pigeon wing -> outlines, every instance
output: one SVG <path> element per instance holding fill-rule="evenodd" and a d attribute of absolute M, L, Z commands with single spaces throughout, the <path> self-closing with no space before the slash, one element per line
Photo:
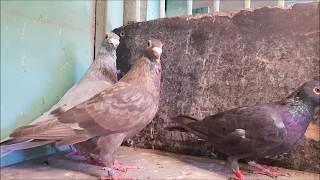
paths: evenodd
<path fill-rule="evenodd" d="M 265 105 L 261 105 L 234 109 L 227 111 L 205 118 L 203 123 L 208 127 L 208 132 L 209 140 L 215 144 L 217 148 L 229 155 L 241 155 L 245 156 L 249 154 L 262 154 L 275 147 L 280 145 L 286 139 L 287 131 L 282 121 L 282 117 L 279 112 L 274 109 L 273 105 L 267 104 Z"/>
<path fill-rule="evenodd" d="M 123 82 L 120 82 L 111 88 L 98 94 L 89 100 L 67 111 L 63 111 L 61 108 L 57 109 L 52 112 L 58 119 L 61 123 L 78 123 L 79 127 L 97 135 L 106 134 L 114 132 L 122 132 L 135 127 L 145 120 L 150 119 L 149 116 L 153 115 L 155 100 L 151 93 L 141 87 Z"/>

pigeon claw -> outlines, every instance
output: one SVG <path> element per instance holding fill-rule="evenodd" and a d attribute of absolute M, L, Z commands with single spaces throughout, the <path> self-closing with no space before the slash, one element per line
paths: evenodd
<path fill-rule="evenodd" d="M 101 175 L 100 180 L 136 180 L 136 178 L 135 177 L 131 177 L 125 176 L 115 172 L 112 168 L 103 168 L 107 170 L 108 176 L 102 176 Z"/>
<path fill-rule="evenodd" d="M 115 176 L 102 176 L 101 175 L 100 180 L 136 180 L 136 178 L 134 177 L 130 177 L 118 175 L 113 175 Z"/>
<path fill-rule="evenodd" d="M 244 176 L 240 170 L 238 170 L 234 172 L 234 176 L 235 175 L 237 180 L 246 180 L 245 176 Z"/>
<path fill-rule="evenodd" d="M 70 145 L 71 152 L 68 153 L 64 156 L 66 157 L 73 160 L 79 161 L 86 160 L 86 157 L 82 156 L 80 151 L 77 149 L 72 145 Z"/>
<path fill-rule="evenodd" d="M 251 161 L 247 163 L 249 164 L 248 165 L 252 167 L 253 169 L 252 173 L 255 174 L 260 174 L 265 175 L 270 177 L 275 178 L 279 176 L 289 176 L 289 173 L 279 168 L 275 167 L 270 167 L 261 165 L 256 163 L 257 162 Z"/>

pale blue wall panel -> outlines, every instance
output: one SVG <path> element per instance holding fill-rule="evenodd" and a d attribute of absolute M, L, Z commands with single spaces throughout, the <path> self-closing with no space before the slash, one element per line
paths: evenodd
<path fill-rule="evenodd" d="M 106 25 L 107 26 L 106 28 L 108 32 L 112 31 L 114 29 L 123 25 L 123 12 L 124 4 L 123 0 L 107 0 L 107 7 L 106 11 L 107 15 L 106 22 L 107 20 Z"/>
<path fill-rule="evenodd" d="M 147 18 L 145 19 L 150 20 L 156 19 L 160 17 L 160 0 L 148 0 L 147 3 Z"/>
<path fill-rule="evenodd" d="M 93 56 L 93 16 L 94 10 L 92 1 L 22 1 L 1 1 L 1 139 L 5 138 L 16 128 L 29 123 L 51 107 L 83 74 L 87 68 Z M 18 155 L 14 159 L 22 159 Z"/>
<path fill-rule="evenodd" d="M 187 5 L 188 7 L 188 1 L 186 0 L 167 0 L 167 7 L 166 16 L 170 17 L 175 16 L 179 16 L 186 15 L 188 14 L 188 10 Z"/>

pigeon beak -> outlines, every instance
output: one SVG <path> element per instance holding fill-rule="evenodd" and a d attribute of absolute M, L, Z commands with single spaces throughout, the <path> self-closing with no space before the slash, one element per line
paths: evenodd
<path fill-rule="evenodd" d="M 120 44 L 120 41 L 117 39 L 112 38 L 108 40 L 108 42 L 113 44 L 115 48 L 116 47 Z"/>
<path fill-rule="evenodd" d="M 160 60 L 160 56 L 162 52 L 162 49 L 158 47 L 153 47 L 152 49 L 154 53 L 158 60 L 159 58 Z"/>

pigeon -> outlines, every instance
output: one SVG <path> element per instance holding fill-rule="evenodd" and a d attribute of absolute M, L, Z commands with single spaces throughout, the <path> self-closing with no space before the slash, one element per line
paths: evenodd
<path fill-rule="evenodd" d="M 30 125 L 33 125 L 40 122 L 45 122 L 49 121 L 57 119 L 50 114 L 53 110 L 63 106 L 65 109 L 69 109 L 89 99 L 99 92 L 103 90 L 111 87 L 117 81 L 116 58 L 116 49 L 120 43 L 119 36 L 114 33 L 110 32 L 106 34 L 96 58 L 80 81 L 67 91 L 57 104 L 56 104 L 47 112 L 32 122 Z M 21 138 L 17 139 L 10 137 L 1 143 L 1 157 L 2 157 L 14 151 L 24 149 L 45 145 L 54 142 L 50 140 L 25 139 Z"/>
<path fill-rule="evenodd" d="M 99 157 L 107 170 L 107 176 L 117 177 L 112 166 L 113 164 L 112 153 L 109 149 L 114 150 L 120 146 L 123 139 L 132 136 L 144 128 L 155 116 L 158 110 L 160 95 L 160 89 L 161 69 L 160 58 L 162 51 L 162 42 L 156 39 L 149 39 L 142 56 L 135 61 L 135 63 L 124 77 L 117 82 L 110 88 L 108 88 L 98 93 L 91 98 L 71 108 L 67 106 L 61 106 L 49 113 L 56 119 L 46 122 L 39 122 L 35 124 L 19 128 L 10 136 L 17 139 L 24 138 L 43 140 L 54 140 L 56 146 L 70 145 L 82 142 L 99 137 L 96 144 L 100 152 Z M 116 142 L 111 138 L 117 138 Z"/>
<path fill-rule="evenodd" d="M 179 124 L 179 127 L 196 135 L 213 144 L 216 150 L 225 154 L 228 156 L 228 161 L 233 172 L 239 180 L 246 179 L 239 169 L 238 160 L 243 159 L 258 158 L 285 153 L 293 149 L 297 143 L 303 136 L 313 116 L 316 107 L 320 106 L 320 81 L 307 81 L 287 97 L 279 101 L 265 104 L 236 108 L 208 116 L 201 120 L 198 120 L 192 117 L 181 115 L 172 119 Z M 248 164 L 254 167 L 258 173 L 274 177 L 278 174 L 252 161 Z"/>

